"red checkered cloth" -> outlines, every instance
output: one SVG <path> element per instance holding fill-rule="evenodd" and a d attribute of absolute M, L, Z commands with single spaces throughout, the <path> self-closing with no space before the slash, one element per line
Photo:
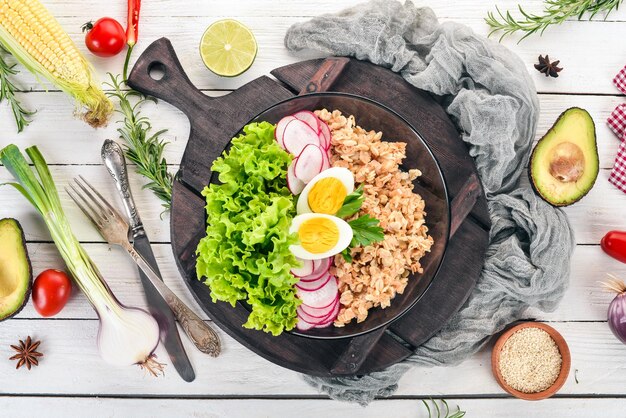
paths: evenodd
<path fill-rule="evenodd" d="M 614 85 L 623 93 L 626 94 L 626 67 L 624 67 L 615 77 L 613 80 Z"/>
<path fill-rule="evenodd" d="M 609 182 L 615 185 L 617 188 L 626 193 L 626 141 L 622 141 L 619 146 L 615 162 L 609 177 Z"/>
<path fill-rule="evenodd" d="M 607 121 L 609 126 L 621 141 L 617 154 L 613 168 L 609 177 L 609 182 L 615 185 L 617 188 L 626 193 L 626 108 L 626 104 L 619 104 L 611 114 Z M 613 81 L 614 85 L 623 93 L 626 94 L 626 66 L 614 77 Z"/>
<path fill-rule="evenodd" d="M 624 135 L 626 131 L 626 104 L 619 104 L 614 110 L 606 122 L 610 125 L 609 126 L 617 136 L 619 138 L 623 140 Z"/>

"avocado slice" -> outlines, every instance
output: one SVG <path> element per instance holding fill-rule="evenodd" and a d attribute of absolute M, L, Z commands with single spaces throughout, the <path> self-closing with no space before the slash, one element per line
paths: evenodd
<path fill-rule="evenodd" d="M 0 219 L 0 321 L 10 318 L 20 312 L 27 302 L 31 293 L 32 279 L 32 269 L 26 246 L 24 235 L 21 226 L 17 220 L 9 218 Z"/>
<path fill-rule="evenodd" d="M 599 170 L 599 162 L 594 121 L 586 110 L 576 107 L 565 110 L 546 134 L 539 141 L 531 154 L 529 175 L 534 189 L 544 200 L 554 206 L 566 206 L 576 202 L 586 195 L 595 183 Z"/>

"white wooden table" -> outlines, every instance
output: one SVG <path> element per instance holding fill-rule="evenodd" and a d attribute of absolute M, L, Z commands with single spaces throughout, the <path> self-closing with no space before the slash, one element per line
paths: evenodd
<path fill-rule="evenodd" d="M 170 366 L 164 378 L 154 379 L 131 367 L 119 369 L 109 367 L 99 358 L 95 343 L 97 324 L 95 313 L 81 294 L 77 294 L 57 317 L 43 320 L 30 304 L 14 319 L 0 323 L 0 416 L 102 416 L 319 417 L 324 416 L 427 417 L 418 399 L 432 397 L 458 404 L 472 417 L 503 416 L 544 416 L 557 417 L 626 416 L 626 348 L 611 335 L 605 320 L 610 297 L 596 284 L 609 272 L 626 277 L 626 266 L 604 255 L 597 243 L 609 229 L 626 229 L 626 197 L 606 181 L 619 143 L 604 122 L 617 103 L 626 101 L 611 84 L 612 77 L 626 62 L 623 41 L 626 37 L 626 6 L 606 21 L 571 22 L 549 29 L 542 38 L 532 37 L 517 46 L 515 38 L 504 43 L 521 56 L 537 85 L 542 109 L 537 137 L 541 137 L 562 111 L 573 105 L 588 109 L 596 122 L 601 169 L 595 188 L 582 201 L 566 209 L 576 233 L 577 245 L 572 261 L 570 287 L 558 310 L 549 314 L 529 310 L 527 317 L 547 321 L 564 335 L 570 346 L 573 361 L 570 376 L 562 390 L 552 399 L 534 403 L 515 400 L 505 395 L 491 375 L 489 346 L 459 366 L 451 368 L 413 369 L 401 380 L 399 389 L 391 399 L 374 401 L 368 408 L 329 400 L 304 383 L 297 373 L 278 367 L 247 350 L 222 332 L 224 352 L 217 360 L 199 353 L 183 338 L 198 376 L 194 383 L 184 383 Z M 357 0 L 222 1 L 174 0 L 144 0 L 136 58 L 157 37 L 170 38 L 191 80 L 209 95 L 222 95 L 276 67 L 318 55 L 310 54 L 290 55 L 283 46 L 283 34 L 292 23 L 356 4 Z M 0 147 L 12 142 L 22 147 L 37 144 L 47 158 L 60 190 L 76 174 L 81 174 L 107 195 L 116 200 L 114 187 L 99 158 L 104 138 L 117 138 L 115 123 L 96 132 L 72 116 L 73 104 L 65 95 L 53 90 L 48 91 L 23 71 L 18 78 L 26 91 L 19 96 L 30 107 L 38 110 L 33 123 L 20 135 L 15 134 L 14 123 L 6 104 L 0 108 Z M 201 34 L 212 21 L 226 17 L 238 18 L 252 29 L 260 46 L 256 62 L 246 74 L 233 79 L 220 79 L 204 68 L 197 51 Z M 145 307 L 136 269 L 122 252 L 106 245 L 66 195 L 61 195 L 75 231 L 121 301 L 129 305 Z M 143 180 L 133 173 L 131 182 L 166 283 L 200 313 L 178 274 L 169 245 L 169 218 L 160 219 L 161 203 L 141 187 Z M 63 264 L 41 220 L 21 196 L 7 187 L 0 189 L 0 217 L 16 217 L 24 227 L 35 274 L 47 268 L 63 268 Z M 81 49 L 85 50 L 80 26 L 87 21 L 108 15 L 125 22 L 126 1 L 43 0 Z M 186 144 L 189 126 L 185 116 L 164 102 L 146 109 L 156 128 L 168 128 L 167 158 L 174 172 Z M 483 35 L 488 31 L 483 19 L 494 3 L 476 0 L 430 1 L 440 20 L 453 20 L 467 24 Z M 9 345 L 28 335 L 41 339 L 45 356 L 39 368 L 14 370 Z M 558 79 L 547 79 L 531 68 L 540 53 L 559 59 L 565 68 Z M 120 73 L 123 57 L 107 60 L 90 57 L 103 80 L 107 71 Z M 540 10 L 541 0 L 527 0 L 524 4 L 531 11 Z M 516 0 L 497 0 L 502 9 L 515 7 Z M 0 183 L 11 178 L 7 171 L 0 166 Z M 159 347 L 160 360 L 168 359 L 166 353 Z"/>

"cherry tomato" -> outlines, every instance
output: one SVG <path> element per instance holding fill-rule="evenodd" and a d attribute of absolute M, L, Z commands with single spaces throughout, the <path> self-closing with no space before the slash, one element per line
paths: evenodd
<path fill-rule="evenodd" d="M 46 317 L 54 316 L 62 310 L 66 304 L 70 296 L 72 287 L 70 278 L 65 272 L 52 269 L 44 271 L 38 275 L 34 282 L 32 290 L 32 295 L 34 306 L 37 311 L 41 316 Z"/>
<path fill-rule="evenodd" d="M 626 263 L 626 231 L 615 231 L 610 231 L 602 238 L 601 243 L 601 247 L 605 253 L 618 260 L 622 262 Z"/>
<path fill-rule="evenodd" d="M 85 39 L 86 46 L 94 55 L 102 57 L 110 57 L 116 55 L 122 51 L 126 43 L 126 36 L 125 31 L 119 22 L 109 17 L 105 17 L 98 20 L 94 23 L 90 22 L 83 26 L 83 31 L 87 31 Z"/>

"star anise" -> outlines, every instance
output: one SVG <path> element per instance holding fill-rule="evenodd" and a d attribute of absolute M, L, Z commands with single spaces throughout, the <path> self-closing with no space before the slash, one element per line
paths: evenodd
<path fill-rule="evenodd" d="M 38 357 L 42 357 L 44 355 L 41 353 L 36 351 L 42 341 L 33 342 L 30 336 L 28 336 L 25 342 L 21 340 L 19 340 L 20 345 L 11 345 L 11 349 L 12 348 L 19 353 L 9 358 L 12 360 L 18 360 L 16 367 L 16 370 L 25 365 L 29 371 L 33 365 L 36 366 L 38 365 Z"/>
<path fill-rule="evenodd" d="M 534 66 L 539 72 L 544 73 L 546 77 L 550 76 L 555 78 L 559 76 L 558 74 L 563 68 L 558 67 L 560 60 L 555 61 L 551 63 L 548 55 L 544 56 L 539 55 L 538 59 L 539 63 L 534 65 Z"/>

